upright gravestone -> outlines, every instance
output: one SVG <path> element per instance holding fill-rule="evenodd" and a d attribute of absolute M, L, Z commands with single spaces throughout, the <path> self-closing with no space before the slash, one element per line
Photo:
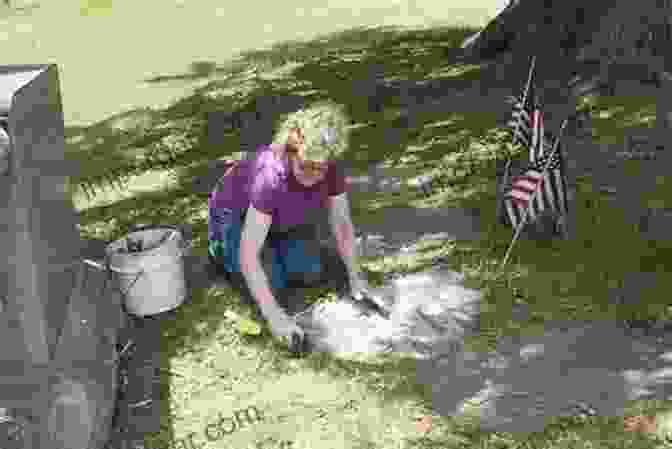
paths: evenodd
<path fill-rule="evenodd" d="M 76 169 L 65 158 L 64 149 L 65 135 L 58 74 L 56 65 L 22 65 L 18 66 L 0 66 L 0 118 L 6 125 L 4 164 L 0 173 L 0 244 L 6 256 L 0 259 L 0 296 L 5 299 L 0 317 L 0 337 L 5 344 L 0 352 L 0 407 L 8 409 L 19 418 L 28 421 L 26 441 L 21 447 L 71 448 L 76 447 L 100 448 L 105 435 L 104 416 L 111 407 L 114 367 L 113 360 L 114 335 L 102 336 L 110 329 L 116 330 L 109 317 L 115 303 L 97 286 L 88 289 L 76 288 L 83 275 L 80 261 L 81 242 L 78 232 L 74 207 L 66 191 L 66 179 Z M 79 422 L 78 416 L 87 416 L 88 424 Z M 94 382 L 92 372 L 99 377 Z M 95 304 L 94 299 L 104 304 Z"/>
<path fill-rule="evenodd" d="M 14 350 L 0 353 L 0 359 L 22 360 L 36 364 L 47 364 L 54 355 L 57 329 L 64 319 L 65 302 L 72 288 L 72 272 L 67 270 L 79 256 L 80 246 L 74 209 L 65 192 L 66 177 L 72 172 L 64 157 L 64 127 L 58 76 L 55 66 L 0 66 L 0 113 L 6 116 L 10 141 L 7 170 L 0 176 L 0 207 L 5 210 L 0 214 L 0 243 L 7 256 L 1 261 L 6 279 L 0 287 L 7 300 L 7 317 L 18 324 L 18 334 L 12 339 Z"/>

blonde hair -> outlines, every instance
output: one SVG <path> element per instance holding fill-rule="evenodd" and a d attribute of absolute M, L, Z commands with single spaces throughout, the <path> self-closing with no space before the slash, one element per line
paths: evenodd
<path fill-rule="evenodd" d="M 302 157 L 307 160 L 324 161 L 337 158 L 343 154 L 347 148 L 349 140 L 348 125 L 349 121 L 344 111 L 343 106 L 330 101 L 321 101 L 312 104 L 307 108 L 285 115 L 279 122 L 272 143 L 281 144 L 286 143 L 289 135 L 294 129 L 299 128 L 303 130 L 305 147 Z"/>

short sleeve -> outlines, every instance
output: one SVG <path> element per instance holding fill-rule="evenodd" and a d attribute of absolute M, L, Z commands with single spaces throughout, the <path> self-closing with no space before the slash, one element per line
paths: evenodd
<path fill-rule="evenodd" d="M 346 178 L 345 177 L 344 170 L 335 163 L 331 161 L 327 171 L 326 177 L 326 181 L 328 193 L 328 196 L 336 196 L 346 192 L 347 190 Z"/>
<path fill-rule="evenodd" d="M 280 186 L 280 176 L 271 164 L 265 163 L 264 159 L 259 157 L 252 166 L 250 184 L 250 204 L 256 209 L 266 214 L 272 214 L 277 206 L 277 199 Z"/>

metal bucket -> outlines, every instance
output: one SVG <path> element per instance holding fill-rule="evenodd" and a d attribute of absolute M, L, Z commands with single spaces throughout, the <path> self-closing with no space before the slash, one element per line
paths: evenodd
<path fill-rule="evenodd" d="M 110 243 L 106 249 L 108 268 L 119 275 L 120 288 L 124 295 L 125 306 L 129 313 L 139 316 L 154 315 L 174 309 L 184 302 L 187 292 L 183 257 L 187 246 L 178 228 L 169 226 L 146 226 L 135 230 L 123 238 Z"/>

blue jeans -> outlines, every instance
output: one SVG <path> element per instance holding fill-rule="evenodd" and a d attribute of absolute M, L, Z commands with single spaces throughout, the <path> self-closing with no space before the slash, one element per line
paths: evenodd
<path fill-rule="evenodd" d="M 217 209 L 211 208 L 209 212 L 208 233 L 208 251 L 215 261 L 223 266 L 228 273 L 241 273 L 239 257 L 239 250 L 243 224 L 239 212 L 221 208 Z M 298 239 L 281 240 L 277 239 L 266 240 L 273 251 L 270 276 L 269 276 L 272 289 L 278 291 L 286 287 L 289 277 L 293 274 L 307 273 L 318 274 L 323 270 L 319 255 L 310 255 L 306 248 L 307 241 Z"/>

